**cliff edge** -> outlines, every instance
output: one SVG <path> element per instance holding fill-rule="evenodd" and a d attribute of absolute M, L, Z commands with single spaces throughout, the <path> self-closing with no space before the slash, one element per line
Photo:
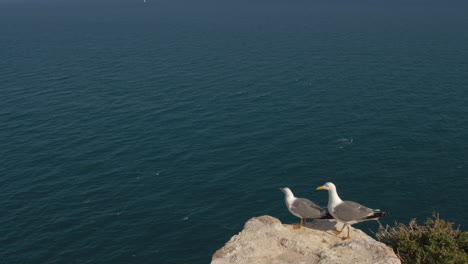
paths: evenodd
<path fill-rule="evenodd" d="M 401 262 L 392 249 L 372 238 L 360 230 L 354 228 L 350 229 L 351 239 L 343 241 L 330 231 L 335 230 L 336 222 L 327 220 L 315 220 L 298 230 L 294 230 L 292 225 L 282 224 L 280 220 L 267 215 L 265 216 L 255 217 L 246 222 L 244 228 L 239 234 L 232 237 L 222 248 L 214 253 L 211 264 L 246 263 L 259 263 L 278 264 L 282 263 L 333 264 L 345 263 L 362 264 L 400 264 Z"/>

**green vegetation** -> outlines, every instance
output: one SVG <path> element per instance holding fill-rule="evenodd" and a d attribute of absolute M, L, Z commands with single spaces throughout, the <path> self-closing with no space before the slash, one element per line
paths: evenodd
<path fill-rule="evenodd" d="M 431 218 L 426 220 L 423 226 L 419 226 L 414 218 L 407 226 L 400 223 L 396 223 L 394 228 L 387 225 L 386 227 L 381 226 L 376 234 L 377 239 L 391 247 L 400 258 L 402 263 L 415 264 L 464 264 L 468 263 L 468 233 L 453 228 L 454 223 L 447 222 L 439 218 L 439 215 L 434 213 Z"/>

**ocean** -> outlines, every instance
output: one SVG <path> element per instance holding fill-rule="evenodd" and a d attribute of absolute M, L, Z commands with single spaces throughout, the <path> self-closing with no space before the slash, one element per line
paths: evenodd
<path fill-rule="evenodd" d="M 287 211 L 280 187 L 290 187 L 296 196 L 308 198 L 323 206 L 327 204 L 327 192 L 314 190 L 328 181 L 335 183 L 341 198 L 390 212 L 379 221 L 383 224 L 407 223 L 415 217 L 421 223 L 434 212 L 466 231 L 468 226 L 468 211 L 464 209 L 468 196 L 468 26 L 467 5 L 451 1 L 441 2 L 317 1 L 249 1 L 231 2 L 131 1 L 69 2 L 22 0 L 2 0 L 0 4 L 0 200 L 0 263 L 209 263 L 214 252 L 241 230 L 249 218 L 268 214 L 290 224 L 299 221 Z M 353 225 L 370 234 L 378 229 L 377 221 Z"/>

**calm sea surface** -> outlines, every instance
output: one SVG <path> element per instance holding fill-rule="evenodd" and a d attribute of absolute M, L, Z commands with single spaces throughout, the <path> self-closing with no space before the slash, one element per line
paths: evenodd
<path fill-rule="evenodd" d="M 279 187 L 289 186 L 296 194 L 326 206 L 328 193 L 314 189 L 328 181 L 335 183 L 342 198 L 391 212 L 380 221 L 386 225 L 418 218 L 421 222 L 433 212 L 468 229 L 468 117 L 468 8 L 448 4 L 430 5 L 322 4 L 297 2 L 293 4 L 258 2 L 251 4 L 206 3 L 202 5 L 135 1 L 79 5 L 78 4 L 0 1 L 0 263 L 209 263 L 212 255 L 252 217 L 269 214 L 288 224 L 298 221 L 286 209 Z M 369 233 L 377 228 L 378 222 L 355 225 Z"/>

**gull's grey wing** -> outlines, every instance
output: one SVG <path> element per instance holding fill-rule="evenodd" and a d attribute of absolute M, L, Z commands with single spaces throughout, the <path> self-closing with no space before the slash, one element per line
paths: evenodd
<path fill-rule="evenodd" d="M 326 214 L 326 210 L 311 201 L 307 199 L 302 198 L 298 198 L 292 203 L 291 208 L 291 210 L 302 217 L 303 218 L 320 218 L 325 216 Z"/>
<path fill-rule="evenodd" d="M 334 208 L 333 214 L 337 216 L 339 218 L 346 221 L 353 221 L 353 220 L 357 221 L 365 219 L 370 216 L 372 216 L 375 212 L 376 211 L 372 209 L 364 206 L 358 203 L 350 201 L 345 201 L 340 204 Z"/>

